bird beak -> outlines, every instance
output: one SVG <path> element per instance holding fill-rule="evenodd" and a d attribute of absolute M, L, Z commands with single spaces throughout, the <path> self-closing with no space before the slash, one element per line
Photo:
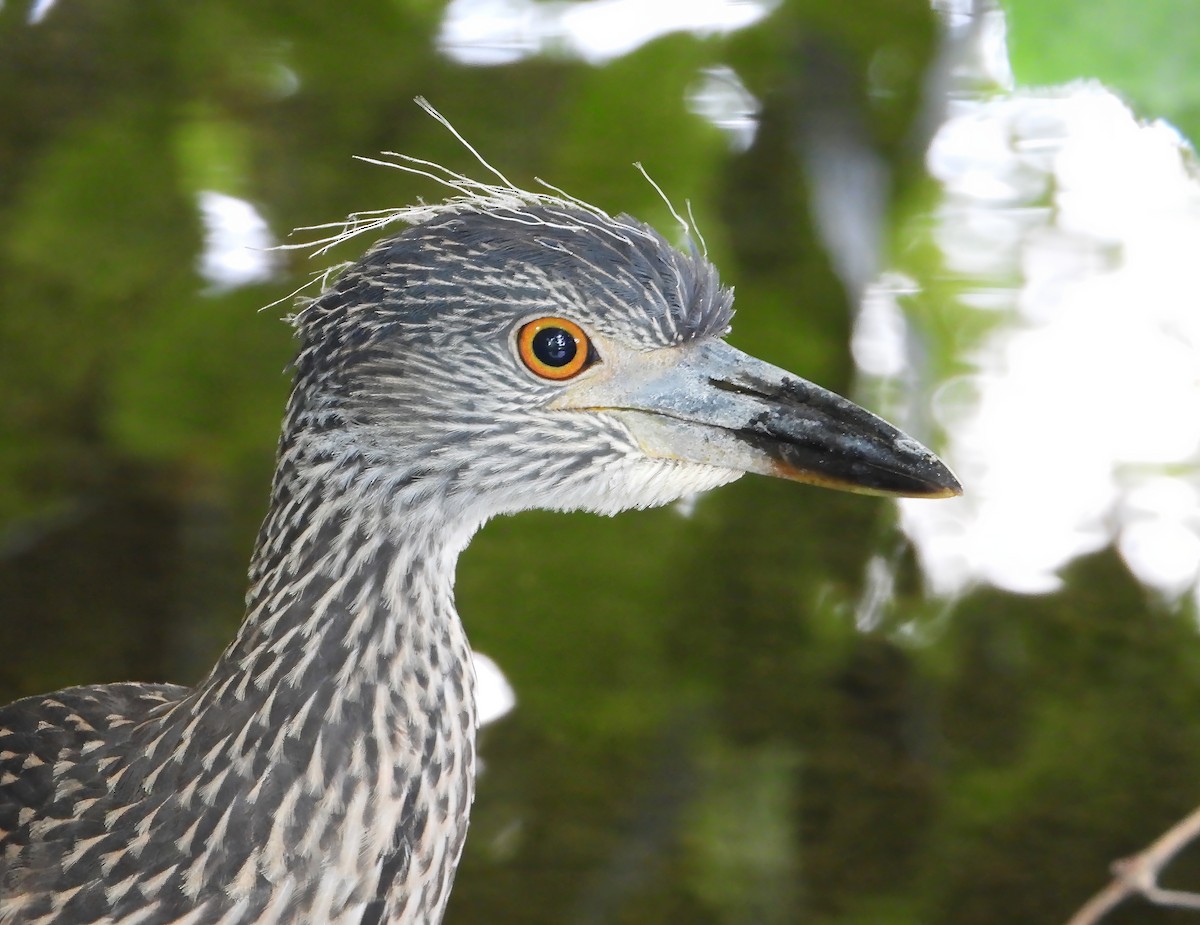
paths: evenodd
<path fill-rule="evenodd" d="M 878 417 L 841 396 L 748 355 L 719 340 L 684 347 L 606 358 L 603 373 L 575 383 L 553 405 L 558 408 L 611 412 L 624 422 L 648 456 L 770 475 L 837 489 L 878 495 L 940 498 L 961 495 L 961 486 L 949 469 L 928 449 Z"/>

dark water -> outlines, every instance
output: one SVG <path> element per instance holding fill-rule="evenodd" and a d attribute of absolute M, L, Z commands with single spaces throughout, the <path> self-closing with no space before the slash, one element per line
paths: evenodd
<path fill-rule="evenodd" d="M 468 154 L 411 101 L 423 94 L 518 184 L 541 175 L 589 201 L 672 227 L 665 206 L 629 164 L 638 159 L 675 199 L 692 198 L 714 258 L 739 295 L 734 343 L 842 392 L 855 388 L 848 349 L 852 305 L 813 229 L 803 139 L 854 129 L 886 165 L 895 211 L 916 209 L 932 195 L 922 172 L 921 75 L 937 53 L 937 24 L 921 4 L 792 5 L 728 39 L 670 35 L 599 68 L 551 54 L 489 69 L 462 66 L 436 49 L 442 4 L 425 2 L 151 4 L 114 1 L 58 4 L 33 25 L 22 2 L 0 9 L 0 566 L 0 692 L 5 699 L 76 683 L 127 679 L 195 681 L 239 622 L 245 563 L 264 508 L 291 347 L 284 305 L 261 312 L 327 263 L 279 253 L 269 278 L 225 289 L 198 273 L 206 236 L 197 196 L 212 190 L 252 202 L 277 241 L 292 227 L 443 195 L 434 185 L 350 158 L 395 149 L 478 173 Z M 1108 863 L 1139 848 L 1200 799 L 1200 651 L 1193 614 L 1143 591 L 1111 549 L 1072 563 L 1060 592 L 1030 598 L 979 587 L 952 600 L 930 600 L 891 503 L 749 478 L 701 500 L 690 516 L 671 509 L 607 519 L 532 513 L 492 523 L 467 551 L 459 573 L 459 604 L 475 647 L 497 659 L 517 693 L 516 711 L 483 732 L 484 777 L 448 921 L 545 923 L 997 923 L 1062 921 L 1106 880 Z M 742 153 L 683 104 L 702 68 L 730 63 L 764 106 L 754 146 Z M 952 318 L 916 332 L 926 358 L 910 401 L 927 403 L 939 373 L 963 363 Z M 1134 904 L 1111 922 L 1186 920 Z M 1170 882 L 1200 883 L 1185 862 Z M 874 599 L 880 568 L 894 584 Z M 888 61 L 886 93 L 879 91 L 878 61 Z M 918 435 L 935 443 L 945 437 L 929 424 Z"/>

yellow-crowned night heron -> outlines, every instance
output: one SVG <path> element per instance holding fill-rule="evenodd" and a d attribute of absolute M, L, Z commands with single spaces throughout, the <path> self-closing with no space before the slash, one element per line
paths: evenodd
<path fill-rule="evenodd" d="M 418 224 L 378 244 L 296 315 L 300 345 L 269 506 L 252 561 L 246 621 L 209 675 L 194 688 L 139 684 L 78 687 L 15 702 L 0 712 L 0 923 L 440 923 L 464 840 L 473 790 L 475 719 L 471 654 L 452 599 L 456 559 L 477 529 L 493 515 L 533 508 L 611 512 L 663 504 L 754 472 L 872 493 L 940 497 L 959 491 L 953 476 L 927 449 L 849 401 L 727 346 L 732 297 L 706 259 L 677 251 L 647 225 L 542 194 L 467 197 L 416 213 Z"/>

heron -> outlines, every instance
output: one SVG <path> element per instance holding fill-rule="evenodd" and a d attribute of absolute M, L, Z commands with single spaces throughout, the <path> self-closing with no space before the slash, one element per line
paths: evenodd
<path fill-rule="evenodd" d="M 562 195 L 482 184 L 443 202 L 396 211 L 407 227 L 383 237 L 292 316 L 298 344 L 267 511 L 250 564 L 245 620 L 210 672 L 195 687 L 133 683 L 82 686 L 26 698 L 0 709 L 0 924 L 14 923 L 439 925 L 466 838 L 476 770 L 476 714 L 471 650 L 454 602 L 455 561 L 489 518 L 530 509 L 603 513 L 664 505 L 753 473 L 878 495 L 938 498 L 960 493 L 955 476 L 930 450 L 862 407 L 728 344 L 734 297 L 702 251 L 675 247 L 651 226 Z"/>

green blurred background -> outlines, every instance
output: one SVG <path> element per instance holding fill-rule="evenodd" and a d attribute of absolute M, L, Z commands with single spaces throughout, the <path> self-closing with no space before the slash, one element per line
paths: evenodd
<path fill-rule="evenodd" d="M 924 147 L 944 105 L 947 41 L 937 13 L 917 0 L 788 0 L 757 23 L 724 35 L 668 34 L 598 66 L 553 48 L 489 68 L 462 65 L 437 44 L 446 5 L 438 0 L 95 2 L 5 3 L 0 7 L 0 641 L 0 700 L 90 681 L 199 679 L 240 621 L 245 566 L 266 499 L 291 350 L 287 295 L 327 263 L 361 251 L 361 239 L 314 263 L 301 251 L 277 252 L 269 279 L 230 287 L 204 281 L 201 193 L 218 192 L 251 202 L 278 241 L 292 228 L 443 195 L 432 183 L 350 159 L 397 150 L 479 174 L 469 154 L 411 101 L 423 94 L 493 163 L 522 186 L 541 176 L 610 211 L 627 211 L 671 231 L 667 207 L 630 165 L 638 160 L 677 202 L 689 197 L 722 277 L 738 289 L 734 344 L 861 399 L 848 347 L 856 302 L 818 235 L 803 139 L 845 130 L 876 157 L 887 179 L 874 210 L 885 263 L 938 195 L 923 169 Z M 1106 880 L 1108 863 L 1137 849 L 1200 800 L 1200 650 L 1193 607 L 1145 592 L 1110 549 L 1072 563 L 1059 592 L 1030 598 L 980 586 L 951 600 L 930 598 L 890 503 L 749 478 L 701 500 L 691 514 L 667 509 L 608 519 L 531 513 L 490 524 L 459 568 L 459 604 L 474 646 L 497 660 L 517 693 L 516 711 L 483 733 L 480 793 L 449 923 L 997 923 L 1062 921 Z M 1010 38 L 1017 79 L 1055 83 L 1086 75 L 1111 80 L 1148 114 L 1200 136 L 1200 80 L 1188 57 L 1200 43 L 1194 2 L 1011 2 Z M 908 400 L 921 406 L 941 379 L 967 366 L 973 321 L 935 304 L 911 318 L 924 360 Z M 706 69 L 729 66 L 762 105 L 746 150 L 687 105 Z M 1110 922 L 1174 922 L 1195 917 L 1131 904 Z M 1183 862 L 1171 882 L 1200 884 L 1200 866 Z M 911 270 L 935 273 L 936 255 L 907 255 Z M 918 417 L 917 434 L 937 446 L 943 435 Z M 873 576 L 882 562 L 889 579 L 881 599 Z"/>

